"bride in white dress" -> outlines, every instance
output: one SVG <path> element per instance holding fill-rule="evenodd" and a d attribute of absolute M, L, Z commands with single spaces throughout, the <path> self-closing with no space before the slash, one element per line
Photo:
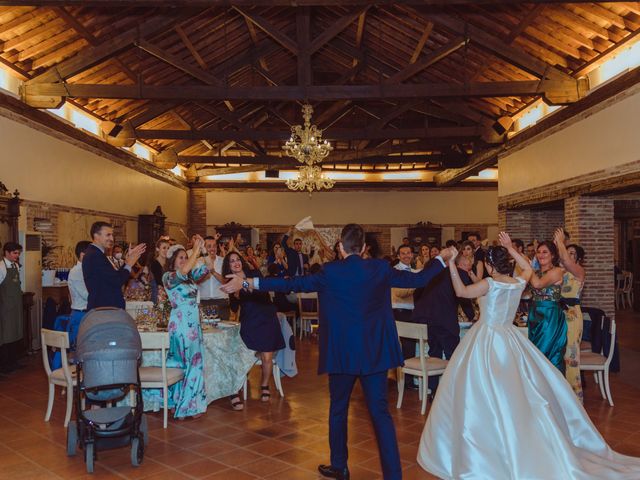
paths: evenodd
<path fill-rule="evenodd" d="M 451 277 L 457 296 L 467 298 L 479 297 L 481 317 L 457 347 L 441 380 L 421 438 L 417 461 L 425 470 L 444 479 L 521 480 L 640 480 L 640 459 L 619 454 L 610 449 L 591 421 L 564 377 L 525 336 L 512 325 L 521 294 L 532 272 L 529 262 L 517 253 L 506 233 L 500 233 L 501 247 L 492 247 L 487 256 L 488 271 L 491 277 L 466 287 L 458 277 L 454 262 L 455 254 L 449 261 Z M 508 252 L 523 270 L 521 278 L 509 277 Z"/>

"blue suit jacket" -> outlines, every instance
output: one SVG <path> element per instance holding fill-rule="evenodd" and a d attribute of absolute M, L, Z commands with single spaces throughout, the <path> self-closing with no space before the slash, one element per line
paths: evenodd
<path fill-rule="evenodd" d="M 287 244 L 287 241 L 289 237 L 288 235 L 284 235 L 282 239 L 281 244 L 285 252 L 287 259 L 287 267 L 288 265 L 287 275 L 291 277 L 295 276 L 299 266 L 299 256 L 298 252 Z M 304 264 L 308 264 L 309 260 L 309 256 L 303 253 L 302 255 L 303 259 L 303 265 L 299 267 L 301 267 L 301 271 L 304 271 Z"/>
<path fill-rule="evenodd" d="M 116 270 L 101 250 L 92 244 L 88 247 L 82 262 L 83 277 L 88 291 L 88 299 L 87 310 L 99 307 L 108 307 L 125 308 L 125 302 L 122 291 L 122 288 L 129 278 L 130 272 L 123 268 Z"/>
<path fill-rule="evenodd" d="M 414 288 L 423 287 L 444 268 L 439 261 L 419 272 L 414 273 L 393 269 L 386 260 L 371 259 L 365 260 L 357 255 L 352 255 L 343 260 L 326 263 L 320 273 L 286 279 L 273 277 L 260 279 L 259 290 L 289 292 L 318 292 L 320 310 L 319 335 L 319 373 L 365 375 L 381 372 L 402 365 L 403 359 L 392 310 L 390 288 Z"/>

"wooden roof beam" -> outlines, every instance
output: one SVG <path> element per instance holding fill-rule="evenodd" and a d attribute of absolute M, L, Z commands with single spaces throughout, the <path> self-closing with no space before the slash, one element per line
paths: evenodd
<path fill-rule="evenodd" d="M 318 37 L 314 38 L 309 47 L 309 53 L 312 54 L 316 52 L 324 46 L 335 37 L 343 31 L 358 18 L 364 19 L 364 16 L 370 7 L 370 4 L 364 7 L 347 14 L 341 15 L 341 17 L 337 20 L 328 28 L 323 31 Z M 361 23 L 359 20 L 359 28 Z M 362 33 L 361 32 L 360 38 L 361 40 Z"/>
<path fill-rule="evenodd" d="M 387 79 L 385 83 L 400 83 L 409 79 L 425 69 L 466 45 L 467 41 L 464 37 L 459 36 L 444 45 L 430 52 L 417 62 L 411 63 L 394 75 Z"/>
<path fill-rule="evenodd" d="M 244 17 L 253 23 L 275 41 L 295 55 L 299 54 L 299 48 L 297 43 L 285 34 L 283 33 L 266 19 L 259 15 L 237 6 L 231 7 Z"/>
<path fill-rule="evenodd" d="M 422 139 L 437 138 L 469 139 L 480 136 L 483 132 L 483 128 L 473 127 L 444 127 L 401 129 L 374 129 L 370 128 L 352 129 L 332 129 L 324 133 L 324 138 L 331 140 L 375 139 L 411 139 L 418 138 Z M 290 137 L 290 131 L 258 130 L 245 128 L 237 131 L 213 129 L 185 130 L 164 130 L 136 129 L 136 136 L 141 139 L 189 140 L 234 141 L 250 140 L 255 141 L 284 141 Z"/>
<path fill-rule="evenodd" d="M 185 7 L 244 7 L 259 6 L 270 7 L 275 6 L 284 7 L 317 6 L 370 5 L 400 4 L 422 6 L 439 6 L 462 5 L 468 6 L 479 5 L 504 5 L 511 6 L 515 4 L 537 4 L 592 3 L 591 0 L 393 0 L 268 0 L 182 0 L 171 3 L 176 6 Z M 107 7 L 167 7 L 167 0 L 30 0 L 27 5 L 40 6 L 66 6 Z M 4 1 L 0 4 L 14 5 L 28 2 Z M 619 3 L 623 0 L 613 0 L 608 3 Z"/>
<path fill-rule="evenodd" d="M 357 165 L 381 165 L 403 163 L 413 163 L 450 164 L 463 162 L 467 160 L 467 155 L 452 152 L 441 154 L 443 153 L 409 155 L 403 156 L 398 155 L 392 156 L 388 155 L 384 155 L 361 158 L 353 158 L 342 160 L 334 158 L 333 152 L 325 161 L 324 164 Z M 245 165 L 257 165 L 261 166 L 270 165 L 276 165 L 286 168 L 296 167 L 301 166 L 299 162 L 293 158 L 270 155 L 257 155 L 252 157 L 239 155 L 229 156 L 184 156 L 178 156 L 178 163 L 199 165 L 204 164 L 227 163 Z"/>
<path fill-rule="evenodd" d="M 116 85 L 94 84 L 40 83 L 31 84 L 27 82 L 21 88 L 22 99 L 28 103 L 41 97 L 55 97 L 121 99 L 205 100 L 276 101 L 394 99 L 458 97 L 479 97 L 544 96 L 551 104 L 565 104 L 574 102 L 583 97 L 587 91 L 588 83 L 586 79 L 486 82 L 480 82 L 464 84 L 433 83 L 421 84 L 347 85 L 278 86 L 262 87 L 236 87 L 205 85 Z"/>
<path fill-rule="evenodd" d="M 428 22 L 418 42 L 410 59 L 409 63 L 412 64 L 416 62 L 420 55 L 429 37 L 434 26 L 432 22 Z"/>

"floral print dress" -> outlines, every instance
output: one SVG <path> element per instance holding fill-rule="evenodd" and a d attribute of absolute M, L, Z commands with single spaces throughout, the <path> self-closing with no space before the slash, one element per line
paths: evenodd
<path fill-rule="evenodd" d="M 204 371 L 202 346 L 203 340 L 199 317 L 199 311 L 197 301 L 197 282 L 205 277 L 209 272 L 204 264 L 193 269 L 187 276 L 177 272 L 166 272 L 163 276 L 163 282 L 172 306 L 168 328 L 170 339 L 170 346 L 167 361 L 167 367 L 178 368 L 185 370 L 184 379 L 170 387 L 168 403 L 171 408 L 175 408 L 175 418 L 193 416 L 206 412 L 207 406 L 206 393 L 204 379 Z"/>

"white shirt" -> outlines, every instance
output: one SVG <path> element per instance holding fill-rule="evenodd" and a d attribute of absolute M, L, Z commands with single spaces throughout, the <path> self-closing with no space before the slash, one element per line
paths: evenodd
<path fill-rule="evenodd" d="M 82 264 L 79 260 L 76 265 L 70 269 L 68 280 L 68 286 L 71 298 L 71 308 L 75 310 L 87 310 L 88 292 L 83 277 Z"/>
<path fill-rule="evenodd" d="M 411 288 L 407 289 L 395 288 L 391 288 L 392 302 L 392 308 L 397 309 L 414 310 L 413 293 L 415 289 Z M 394 268 L 401 271 L 418 272 L 419 270 L 412 269 L 410 265 L 406 265 L 400 262 L 394 266 Z"/>
<path fill-rule="evenodd" d="M 228 295 L 220 290 L 221 284 L 213 274 L 210 274 L 206 280 L 198 284 L 199 300 L 223 299 L 227 299 Z M 217 255 L 214 261 L 214 271 L 220 275 L 222 271 L 223 258 Z M 199 264 L 205 263 L 203 259 L 198 259 Z"/>
<path fill-rule="evenodd" d="M 18 265 L 10 261 L 5 257 L 1 263 L 0 264 L 0 283 L 2 283 L 6 277 L 8 268 L 19 268 Z"/>

